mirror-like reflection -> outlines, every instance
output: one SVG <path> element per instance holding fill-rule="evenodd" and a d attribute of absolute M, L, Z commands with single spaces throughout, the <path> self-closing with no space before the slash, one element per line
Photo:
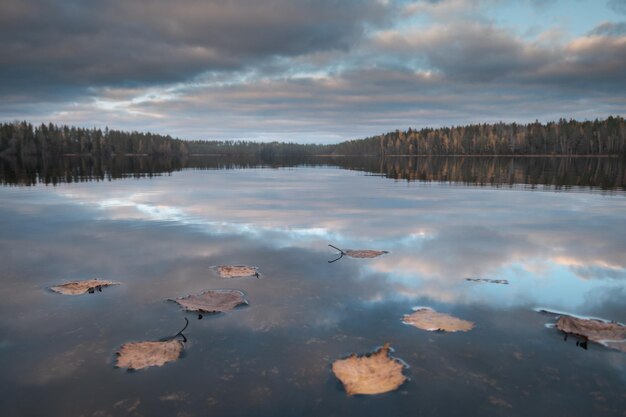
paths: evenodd
<path fill-rule="evenodd" d="M 439 182 L 479 186 L 509 187 L 521 185 L 527 188 L 546 187 L 556 189 L 567 189 L 574 187 L 608 190 L 624 190 L 626 185 L 626 162 L 623 158 L 601 157 L 402 157 L 326 157 L 322 156 L 282 157 L 276 156 L 267 158 L 215 156 L 191 156 L 187 157 L 117 157 L 111 158 L 71 157 L 43 159 L 39 158 L 18 158 L 0 157 L 0 181 L 5 185 L 31 185 L 42 184 L 53 185 L 64 183 L 111 180 L 132 177 L 137 178 L 158 176 L 186 169 L 238 169 L 243 168 L 313 166 L 336 166 L 345 169 L 361 171 L 397 180 Z"/>
<path fill-rule="evenodd" d="M 625 406 L 626 355 L 590 343 L 587 351 L 565 341 L 555 329 L 545 327 L 555 318 L 532 310 L 536 307 L 626 322 L 626 258 L 626 199 L 624 193 L 548 192 L 444 185 L 440 183 L 396 181 L 332 167 L 295 167 L 278 169 L 184 170 L 165 176 L 128 181 L 67 183 L 52 187 L 0 187 L 0 260 L 3 264 L 0 312 L 0 383 L 3 387 L 0 415 L 48 415 L 367 415 L 416 413 L 426 415 L 619 415 Z M 330 371 L 331 362 L 352 352 L 369 352 L 388 341 L 410 367 L 406 372 L 411 379 L 397 391 L 377 397 L 348 397 Z M 177 362 L 132 373 L 113 368 L 115 350 L 128 341 L 157 340 L 178 327 L 185 316 L 190 320 L 183 357 Z M 201 321 L 166 300 L 214 288 L 242 289 L 251 305 L 219 315 L 205 315 Z M 474 322 L 477 327 L 464 334 L 430 333 L 407 326 L 400 321 L 415 306 L 426 306 Z M 123 283 L 103 291 L 69 298 L 44 290 L 63 281 L 96 277 Z M 213 265 L 258 265 L 261 278 L 219 279 Z M 369 249 L 390 252 L 369 260 L 348 258 L 328 264 L 338 253 L 327 244 L 344 249 Z M 509 285 L 467 281 L 467 277 L 507 281 Z"/>

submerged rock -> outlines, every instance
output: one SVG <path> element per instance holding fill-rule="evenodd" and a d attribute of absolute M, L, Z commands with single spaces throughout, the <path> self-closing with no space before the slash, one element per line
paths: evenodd
<path fill-rule="evenodd" d="M 407 379 L 402 372 L 405 365 L 397 359 L 389 357 L 390 347 L 388 343 L 375 352 L 371 354 L 359 356 L 353 354 L 347 358 L 335 361 L 332 365 L 332 370 L 335 375 L 342 383 L 348 395 L 361 394 L 370 395 L 383 393 L 395 390 L 404 383 Z"/>
<path fill-rule="evenodd" d="M 79 295 L 87 293 L 101 292 L 103 287 L 115 285 L 119 285 L 119 283 L 107 280 L 93 279 L 87 279 L 89 280 L 74 281 L 59 285 L 50 287 L 50 290 L 65 295 Z"/>
<path fill-rule="evenodd" d="M 406 324 L 428 331 L 443 331 L 447 332 L 468 331 L 474 327 L 474 323 L 454 317 L 444 313 L 439 313 L 428 307 L 422 307 L 417 309 L 411 314 L 405 315 L 401 321 Z"/>

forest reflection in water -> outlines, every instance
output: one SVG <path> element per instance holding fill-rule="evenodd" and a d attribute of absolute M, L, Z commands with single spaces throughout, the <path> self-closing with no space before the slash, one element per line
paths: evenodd
<path fill-rule="evenodd" d="M 124 156 L 101 158 L 69 156 L 55 159 L 30 158 L 26 159 L 0 157 L 0 182 L 5 185 L 25 185 L 70 183 L 74 182 L 111 180 L 132 177 L 136 178 L 166 175 L 184 169 L 231 169 L 268 167 L 272 168 L 302 166 L 334 166 L 350 170 L 357 170 L 398 180 L 455 183 L 469 185 L 502 187 L 519 185 L 530 188 L 545 187 L 555 189 L 567 189 L 573 187 L 581 187 L 605 190 L 623 190 L 626 186 L 626 162 L 623 158 L 599 157 L 496 157 L 473 156 L 389 157 L 316 156 L 260 158 L 252 156 L 200 156 L 178 157 Z"/>

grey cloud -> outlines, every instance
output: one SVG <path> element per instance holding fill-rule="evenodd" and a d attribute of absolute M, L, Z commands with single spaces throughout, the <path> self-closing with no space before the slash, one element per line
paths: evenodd
<path fill-rule="evenodd" d="M 626 87 L 626 38 L 622 32 L 624 23 L 604 23 L 585 36 L 564 43 L 542 38 L 532 42 L 484 19 L 460 19 L 459 13 L 476 13 L 482 1 L 467 0 L 413 3 L 440 11 L 430 26 L 386 31 L 385 25 L 393 26 L 401 2 L 387 7 L 373 0 L 357 2 L 271 0 L 267 2 L 215 1 L 203 4 L 193 0 L 174 5 L 161 1 L 132 3 L 110 0 L 93 5 L 74 0 L 66 2 L 5 0 L 0 7 L 0 35 L 7 40 L 0 64 L 0 117 L 5 119 L 25 118 L 38 121 L 156 131 L 187 138 L 241 138 L 330 142 L 373 135 L 398 128 L 433 126 L 477 122 L 552 120 L 560 117 L 591 118 L 624 113 L 626 100 L 615 92 Z M 444 13 L 458 13 L 447 22 Z M 378 23 L 377 32 L 366 27 Z"/>
<path fill-rule="evenodd" d="M 626 14 L 626 0 L 609 0 L 607 3 L 607 7 L 618 13 Z"/>
<path fill-rule="evenodd" d="M 598 36 L 589 38 L 581 38 L 573 41 L 564 48 L 555 59 L 545 62 L 535 71 L 529 74 L 527 80 L 544 83 L 550 85 L 567 87 L 585 91 L 587 96 L 602 90 L 608 92 L 626 88 L 626 80 L 623 75 L 626 71 L 626 37 L 617 37 Z"/>
<path fill-rule="evenodd" d="M 556 88 L 565 87 L 584 90 L 588 94 L 600 89 L 613 92 L 618 85 L 626 86 L 626 81 L 623 76 L 626 71 L 626 38 L 618 36 L 622 26 L 618 24 L 606 24 L 595 29 L 594 36 L 577 38 L 564 45 L 545 45 L 534 42 L 528 42 L 490 24 L 460 23 L 450 27 L 436 26 L 427 30 L 407 33 L 383 32 L 375 39 L 379 50 L 387 50 L 414 60 L 419 65 L 428 65 L 431 69 L 444 75 L 451 82 L 502 82 L 523 85 L 541 84 Z"/>
<path fill-rule="evenodd" d="M 545 52 L 529 47 L 518 41 L 505 31 L 499 30 L 490 26 L 474 25 L 466 27 L 462 27 L 457 31 L 448 32 L 429 45 L 427 54 L 432 65 L 436 68 L 455 78 L 483 81 L 487 81 L 516 72 L 525 71 L 533 67 L 542 60 L 547 58 Z"/>
<path fill-rule="evenodd" d="M 577 275 L 586 279 L 610 278 L 611 279 L 622 279 L 626 278 L 626 270 L 620 269 L 615 269 L 603 267 L 591 266 L 593 267 L 572 267 L 572 269 Z"/>
<path fill-rule="evenodd" d="M 626 22 L 616 22 L 618 23 L 610 22 L 605 22 L 591 30 L 589 34 L 591 35 L 608 36 L 621 36 L 626 35 Z"/>
<path fill-rule="evenodd" d="M 442 75 L 417 72 L 408 68 L 389 68 L 381 67 L 346 71 L 319 78 L 288 78 L 262 79 L 252 78 L 245 82 L 224 83 L 220 77 L 213 83 L 185 86 L 173 92 L 171 97 L 163 98 L 156 92 L 152 98 L 135 102 L 131 99 L 150 93 L 142 89 L 94 89 L 95 101 L 84 100 L 77 104 L 40 106 L 41 121 L 54 120 L 58 123 L 106 126 L 128 129 L 150 130 L 192 139 L 215 139 L 238 138 L 328 142 L 369 136 L 400 128 L 448 125 L 452 119 L 455 123 L 550 120 L 557 119 L 565 114 L 579 118 L 592 118 L 619 113 L 626 105 L 626 99 L 613 97 L 608 91 L 587 92 L 559 86 L 551 87 L 548 81 L 528 83 L 512 80 L 485 82 L 458 81 Z M 122 100 L 127 104 L 111 109 L 99 105 L 98 100 L 115 102 Z M 581 107 L 580 96 L 585 96 L 586 105 Z M 37 105 L 28 107 L 35 114 Z"/>
<path fill-rule="evenodd" d="M 360 40 L 366 25 L 384 21 L 390 9 L 373 0 L 364 1 L 304 0 L 276 0 L 252 2 L 242 0 L 218 1 L 182 0 L 177 2 L 144 0 L 131 2 L 118 0 L 96 2 L 45 0 L 30 0 L 23 2 L 8 0 L 1 5 L 0 30 L 4 52 L 0 58 L 0 91 L 30 87 L 39 88 L 54 85 L 139 85 L 182 80 L 204 71 L 241 68 L 275 56 L 294 56 L 320 51 L 349 48 Z"/>
<path fill-rule="evenodd" d="M 549 58 L 547 52 L 525 44 L 508 33 L 489 24 L 469 23 L 460 23 L 448 27 L 440 25 L 421 31 L 414 31 L 408 34 L 395 32 L 383 33 L 377 38 L 377 43 L 380 48 L 409 56 L 418 56 L 433 69 L 455 79 L 464 79 L 472 81 L 488 81 L 517 72 L 529 70 Z"/>

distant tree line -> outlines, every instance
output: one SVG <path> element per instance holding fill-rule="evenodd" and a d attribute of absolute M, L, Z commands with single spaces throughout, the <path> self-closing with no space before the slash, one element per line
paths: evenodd
<path fill-rule="evenodd" d="M 355 154 L 388 156 L 393 155 L 626 155 L 626 124 L 623 117 L 616 116 L 604 120 L 586 121 L 582 122 L 562 119 L 557 122 L 521 124 L 511 123 L 481 124 L 435 129 L 429 128 L 418 130 L 396 131 L 364 139 L 348 141 L 336 145 L 333 154 L 355 155 Z"/>
<path fill-rule="evenodd" d="M 143 155 L 173 157 L 196 155 L 254 156 L 267 161 L 282 157 L 301 157 L 315 155 L 369 155 L 373 156 L 416 155 L 626 155 L 626 124 L 623 117 L 611 117 L 604 120 L 586 121 L 582 122 L 562 119 L 557 122 L 521 124 L 511 123 L 481 124 L 433 129 L 429 128 L 418 130 L 396 131 L 364 139 L 348 141 L 333 145 L 302 144 L 277 142 L 265 143 L 249 141 L 187 141 L 158 134 L 82 128 L 44 124 L 34 126 L 26 122 L 4 123 L 0 125 L 0 156 L 31 157 L 35 156 L 45 158 L 72 155 L 99 157 L 109 157 L 118 155 Z"/>
<path fill-rule="evenodd" d="M 318 155 L 332 152 L 334 145 L 303 144 L 280 142 L 275 141 L 267 143 L 241 140 L 239 141 L 213 141 L 195 140 L 193 141 L 186 141 L 190 154 L 195 155 L 223 155 L 236 157 L 249 156 L 256 156 L 266 161 L 270 161 L 275 158 L 284 157 L 298 157 Z"/>
<path fill-rule="evenodd" d="M 124 155 L 135 156 L 147 155 L 154 156 L 178 157 L 197 154 L 209 155 L 246 156 L 255 156 L 268 160 L 283 156 L 295 157 L 323 153 L 329 150 L 327 146 L 277 142 L 265 143 L 246 141 L 188 141 L 157 134 L 137 132 L 125 132 L 116 130 L 62 126 L 52 124 L 35 126 L 25 121 L 20 122 L 6 123 L 0 124 L 0 155 L 23 158 L 32 157 L 48 158 L 71 155 L 90 156 L 98 158 Z"/>
<path fill-rule="evenodd" d="M 68 155 L 88 155 L 98 157 L 107 157 L 113 155 L 157 155 L 170 156 L 188 153 L 186 142 L 166 136 L 156 134 L 136 132 L 125 132 L 116 130 L 59 126 L 52 124 L 35 126 L 25 122 L 3 123 L 0 127 L 0 155 L 18 156 L 22 158 L 36 156 L 47 158 Z"/>

